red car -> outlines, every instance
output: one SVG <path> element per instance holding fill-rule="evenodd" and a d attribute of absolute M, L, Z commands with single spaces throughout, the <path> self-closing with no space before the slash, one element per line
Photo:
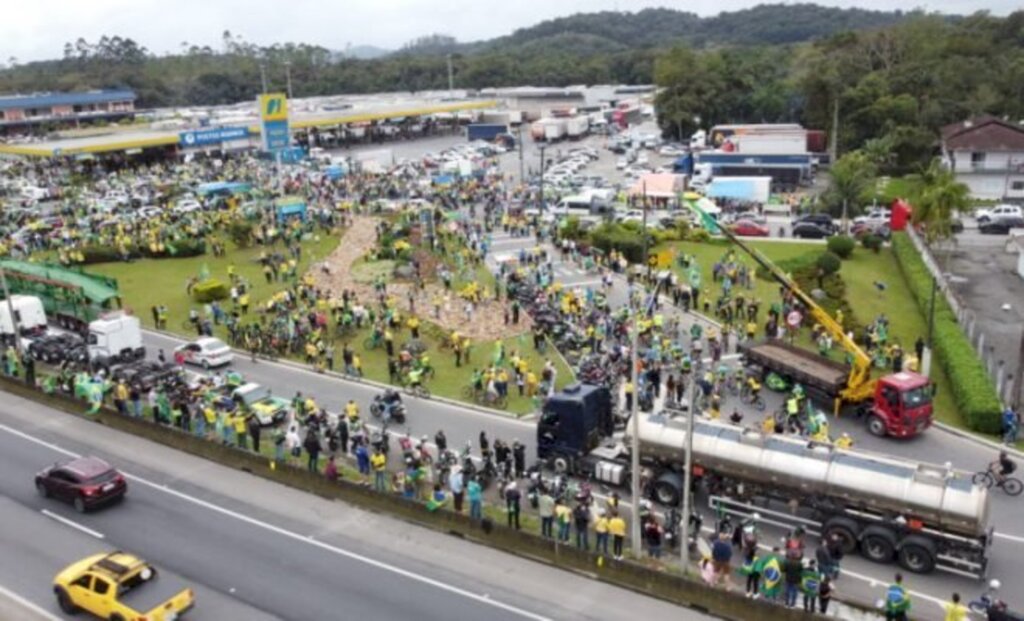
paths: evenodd
<path fill-rule="evenodd" d="M 734 234 L 741 236 L 769 237 L 769 227 L 759 224 L 751 220 L 739 220 L 730 227 Z"/>
<path fill-rule="evenodd" d="M 82 457 L 47 468 L 36 475 L 35 484 L 40 495 L 44 497 L 52 497 L 72 504 L 76 510 L 81 513 L 96 507 L 121 500 L 127 491 L 127 484 L 124 476 L 103 460 L 95 457 Z"/>

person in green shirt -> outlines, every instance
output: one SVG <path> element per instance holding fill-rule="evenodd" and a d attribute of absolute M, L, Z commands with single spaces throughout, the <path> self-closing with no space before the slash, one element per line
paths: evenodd
<path fill-rule="evenodd" d="M 894 582 L 890 584 L 887 590 L 884 604 L 886 621 L 907 621 L 909 612 L 911 607 L 911 601 L 909 592 L 905 589 L 902 583 L 904 577 L 899 573 L 895 573 Z"/>

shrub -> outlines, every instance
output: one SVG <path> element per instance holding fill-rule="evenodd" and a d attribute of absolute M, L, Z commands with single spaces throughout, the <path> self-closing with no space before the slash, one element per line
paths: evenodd
<path fill-rule="evenodd" d="M 227 298 L 229 294 L 226 284 L 215 278 L 210 278 L 195 285 L 192 290 L 192 299 L 198 303 L 206 303 Z"/>
<path fill-rule="evenodd" d="M 238 248 L 246 248 L 252 243 L 253 235 L 253 223 L 243 220 L 233 220 L 228 227 L 228 235 Z"/>
<path fill-rule="evenodd" d="M 867 234 L 862 239 L 862 244 L 865 249 L 869 249 L 877 254 L 881 250 L 883 243 L 883 239 L 879 236 L 875 234 Z"/>
<path fill-rule="evenodd" d="M 935 298 L 934 347 L 936 358 L 943 367 L 950 381 L 953 399 L 970 429 L 985 433 L 998 434 L 1001 429 L 1001 405 L 993 383 L 971 344 L 962 331 L 950 306 L 942 294 Z M 904 232 L 893 234 L 892 243 L 894 254 L 921 312 L 927 314 L 930 305 L 932 285 L 932 277 L 916 249 Z"/>
<path fill-rule="evenodd" d="M 849 236 L 841 235 L 830 237 L 827 241 L 827 246 L 828 250 L 839 258 L 844 260 L 849 258 L 853 253 L 855 246 L 855 240 Z"/>
<path fill-rule="evenodd" d="M 815 263 L 821 272 L 821 276 L 828 276 L 837 273 L 841 267 L 841 258 L 834 253 L 827 251 L 818 256 Z"/>
<path fill-rule="evenodd" d="M 684 239 L 687 241 L 702 243 L 706 243 L 712 239 L 711 235 L 705 228 L 690 228 Z"/>
<path fill-rule="evenodd" d="M 203 255 L 206 251 L 206 244 L 204 239 L 186 239 L 167 243 L 155 249 L 146 244 L 129 246 L 128 251 L 130 259 L 147 258 L 166 258 L 173 257 L 182 258 Z M 81 249 L 82 259 L 81 264 L 86 265 L 122 261 L 124 258 L 115 246 L 103 245 L 90 245 Z"/>
<path fill-rule="evenodd" d="M 593 245 L 606 253 L 615 250 L 621 252 L 628 261 L 635 263 L 642 261 L 644 244 L 642 236 L 638 230 L 634 230 L 630 227 L 617 224 L 603 224 L 593 231 L 590 236 L 590 240 Z"/>

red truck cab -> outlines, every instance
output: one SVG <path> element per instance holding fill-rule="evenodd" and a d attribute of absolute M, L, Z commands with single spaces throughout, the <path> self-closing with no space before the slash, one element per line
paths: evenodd
<path fill-rule="evenodd" d="M 928 378 L 916 373 L 905 371 L 883 377 L 877 380 L 873 399 L 868 412 L 867 428 L 873 435 L 903 438 L 911 437 L 926 430 L 931 424 L 933 411 L 932 400 L 934 390 Z"/>

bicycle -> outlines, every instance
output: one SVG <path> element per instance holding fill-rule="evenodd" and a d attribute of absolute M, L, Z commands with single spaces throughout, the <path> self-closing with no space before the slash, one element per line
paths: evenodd
<path fill-rule="evenodd" d="M 740 398 L 742 403 L 754 406 L 758 411 L 764 411 L 766 407 L 766 403 L 759 391 L 755 392 L 751 391 L 748 386 L 745 391 L 742 393 Z"/>
<path fill-rule="evenodd" d="M 995 475 L 989 467 L 989 469 L 975 473 L 972 478 L 973 483 L 984 487 L 990 490 L 993 486 L 1001 488 L 1008 496 L 1019 496 L 1024 489 L 1024 484 L 1019 479 L 1009 476 L 1004 476 L 1000 482 Z"/>

